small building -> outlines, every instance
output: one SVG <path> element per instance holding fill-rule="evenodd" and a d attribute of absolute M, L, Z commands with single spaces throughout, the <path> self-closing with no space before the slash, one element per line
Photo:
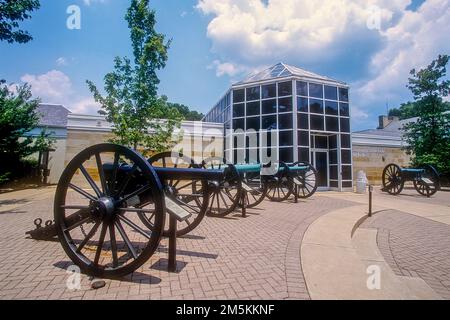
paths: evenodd
<path fill-rule="evenodd" d="M 318 180 L 319 190 L 352 190 L 353 184 L 351 129 L 350 124 L 349 86 L 343 82 L 289 65 L 279 63 L 232 85 L 214 107 L 208 112 L 203 120 L 205 122 L 222 124 L 225 134 L 224 153 L 228 161 L 236 163 L 260 163 L 269 156 L 274 159 L 288 163 L 303 161 L 312 163 L 319 172 Z"/>

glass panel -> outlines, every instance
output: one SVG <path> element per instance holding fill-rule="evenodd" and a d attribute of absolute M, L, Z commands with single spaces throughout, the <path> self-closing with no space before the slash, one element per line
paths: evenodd
<path fill-rule="evenodd" d="M 339 88 L 339 100 L 344 102 L 348 102 L 349 101 L 348 90 L 349 89 L 343 88 Z"/>
<path fill-rule="evenodd" d="M 340 109 L 340 115 L 343 116 L 349 116 L 349 104 L 347 103 L 339 103 Z"/>
<path fill-rule="evenodd" d="M 258 100 L 260 99 L 260 87 L 258 86 L 254 87 L 248 88 L 246 90 L 247 97 L 247 101 Z"/>
<path fill-rule="evenodd" d="M 247 116 L 258 115 L 260 114 L 260 102 L 258 101 L 254 102 L 251 102 L 247 103 L 247 107 L 246 114 Z"/>
<path fill-rule="evenodd" d="M 256 131 L 259 131 L 260 127 L 260 117 L 249 117 L 251 118 L 247 118 L 246 121 L 247 125 L 246 130 L 248 130 L 252 129 Z"/>
<path fill-rule="evenodd" d="M 299 148 L 298 151 L 298 160 L 301 161 L 305 161 L 310 162 L 309 155 L 309 148 Z"/>
<path fill-rule="evenodd" d="M 233 140 L 233 148 L 244 148 L 245 146 L 245 136 L 242 134 L 238 134 L 240 135 L 234 135 Z"/>
<path fill-rule="evenodd" d="M 244 125 L 245 127 L 245 122 L 243 118 L 241 119 L 237 119 L 233 120 L 233 130 L 239 130 L 237 129 L 245 130 Z"/>
<path fill-rule="evenodd" d="M 271 100 L 268 100 L 262 101 L 262 113 L 265 114 L 276 113 L 277 111 L 277 100 L 275 99 Z"/>
<path fill-rule="evenodd" d="M 338 180 L 338 166 L 332 166 L 328 167 L 330 168 L 330 179 L 337 180 Z"/>
<path fill-rule="evenodd" d="M 350 166 L 342 166 L 342 179 L 345 180 L 352 180 L 352 167 Z"/>
<path fill-rule="evenodd" d="M 328 185 L 328 173 L 327 152 L 315 152 L 315 165 L 316 169 L 318 172 L 318 179 L 317 177 L 319 187 L 327 187 Z"/>
<path fill-rule="evenodd" d="M 259 132 L 248 132 L 246 135 L 246 147 L 255 148 L 259 148 L 260 146 L 260 137 Z"/>
<path fill-rule="evenodd" d="M 292 95 L 292 82 L 290 81 L 286 82 L 283 82 L 278 84 L 278 96 L 285 96 Z"/>
<path fill-rule="evenodd" d="M 337 147 L 337 135 L 332 135 L 334 136 L 329 136 L 329 148 L 332 149 L 336 149 Z"/>
<path fill-rule="evenodd" d="M 290 97 L 288 98 L 280 98 L 279 101 L 278 111 L 279 113 L 286 112 L 291 112 L 293 107 L 292 98 Z"/>
<path fill-rule="evenodd" d="M 316 136 L 315 139 L 315 148 L 326 149 L 328 149 L 328 137 L 324 136 Z"/>
<path fill-rule="evenodd" d="M 292 129 L 293 127 L 293 119 L 292 114 L 281 114 L 280 116 L 279 114 L 278 127 L 280 129 Z"/>
<path fill-rule="evenodd" d="M 269 116 L 263 116 L 262 119 L 262 129 L 265 130 L 273 130 L 277 129 L 277 116 L 275 115 L 271 115 Z"/>
<path fill-rule="evenodd" d="M 323 85 L 316 84 L 312 83 L 310 83 L 309 86 L 309 96 L 312 97 L 319 98 L 323 98 Z"/>
<path fill-rule="evenodd" d="M 310 112 L 313 113 L 318 113 L 323 114 L 324 112 L 323 104 L 323 100 L 311 99 L 310 100 Z"/>
<path fill-rule="evenodd" d="M 309 121 L 308 116 L 309 115 L 300 113 L 297 118 L 298 118 L 298 128 L 301 129 L 309 129 Z"/>
<path fill-rule="evenodd" d="M 329 131 L 333 131 L 338 132 L 339 130 L 339 126 L 338 119 L 340 118 L 336 117 L 326 117 L 326 130 Z"/>
<path fill-rule="evenodd" d="M 276 96 L 276 84 L 271 84 L 267 85 L 263 85 L 262 88 L 262 99 L 271 98 L 275 98 Z"/>
<path fill-rule="evenodd" d="M 352 188 L 353 186 L 352 181 L 343 181 L 342 184 L 343 188 Z"/>
<path fill-rule="evenodd" d="M 326 114 L 333 115 L 338 115 L 338 103 L 336 102 L 325 100 L 325 110 Z"/>
<path fill-rule="evenodd" d="M 309 146 L 309 132 L 307 131 L 298 131 L 298 145 L 305 146 Z"/>
<path fill-rule="evenodd" d="M 276 146 L 276 139 L 277 137 L 276 132 L 273 131 L 265 131 L 260 133 L 261 145 L 261 147 L 269 147 L 269 149 L 272 145 L 272 132 L 274 133 L 274 142 Z"/>
<path fill-rule="evenodd" d="M 324 118 L 323 116 L 315 115 L 310 115 L 310 119 L 311 129 L 314 130 L 324 130 Z"/>
<path fill-rule="evenodd" d="M 338 164 L 338 158 L 337 160 L 338 153 L 337 155 L 337 150 L 334 150 L 329 152 L 330 156 L 330 164 Z"/>
<path fill-rule="evenodd" d="M 340 131 L 343 132 L 350 132 L 350 122 L 349 118 L 341 118 L 340 121 Z"/>
<path fill-rule="evenodd" d="M 342 134 L 341 137 L 341 148 L 351 148 L 350 135 L 346 134 Z"/>
<path fill-rule="evenodd" d="M 238 90 L 234 90 L 233 93 L 233 99 L 234 103 L 244 102 L 245 98 L 245 91 L 244 89 L 240 89 Z"/>
<path fill-rule="evenodd" d="M 330 181 L 330 187 L 334 188 L 338 188 L 338 181 Z"/>
<path fill-rule="evenodd" d="M 293 148 L 291 147 L 289 148 L 280 148 L 279 151 L 279 157 L 280 161 L 286 162 L 288 163 L 292 163 L 293 161 Z"/>
<path fill-rule="evenodd" d="M 308 91 L 307 84 L 306 82 L 298 81 L 297 82 L 297 95 L 306 96 L 308 96 Z"/>
<path fill-rule="evenodd" d="M 341 163 L 344 164 L 351 164 L 351 151 L 349 150 L 342 150 L 341 153 Z"/>
<path fill-rule="evenodd" d="M 325 95 L 325 99 L 335 100 L 339 100 L 337 98 L 337 87 L 331 86 L 326 86 L 324 87 Z"/>
<path fill-rule="evenodd" d="M 246 149 L 246 163 L 251 164 L 256 164 L 260 162 L 259 151 L 258 149 Z"/>
<path fill-rule="evenodd" d="M 239 117 L 243 117 L 245 114 L 245 106 L 242 102 L 242 104 L 235 104 L 233 107 L 233 116 L 234 118 Z"/>
<path fill-rule="evenodd" d="M 282 131 L 280 132 L 279 133 L 279 145 L 282 146 L 292 146 L 293 144 L 293 131 Z"/>
<path fill-rule="evenodd" d="M 307 98 L 303 98 L 297 97 L 298 111 L 301 112 L 307 112 L 309 111 L 308 106 L 308 100 Z"/>

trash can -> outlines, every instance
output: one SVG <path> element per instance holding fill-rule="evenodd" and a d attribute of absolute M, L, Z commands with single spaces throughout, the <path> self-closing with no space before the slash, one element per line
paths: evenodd
<path fill-rule="evenodd" d="M 362 170 L 357 173 L 356 186 L 356 192 L 360 194 L 365 194 L 368 181 L 368 180 L 364 171 L 363 172 Z"/>

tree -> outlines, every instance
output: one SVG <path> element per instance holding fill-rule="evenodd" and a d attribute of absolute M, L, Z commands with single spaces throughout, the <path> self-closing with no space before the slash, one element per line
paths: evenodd
<path fill-rule="evenodd" d="M 414 96 L 417 114 L 419 118 L 416 122 L 407 123 L 404 127 L 404 137 L 408 145 L 406 149 L 408 154 L 412 155 L 413 165 L 419 165 L 427 163 L 434 165 L 443 173 L 450 173 L 450 113 L 448 112 L 448 104 L 443 101 L 443 98 L 448 96 L 450 92 L 450 80 L 443 80 L 446 76 L 446 66 L 449 60 L 449 56 L 445 55 L 440 55 L 430 65 L 420 71 L 410 70 L 411 77 L 407 86 L 412 92 Z"/>
<path fill-rule="evenodd" d="M 400 118 L 400 120 L 408 119 L 416 117 L 420 116 L 419 115 L 419 108 L 418 108 L 416 103 L 414 102 L 408 102 L 406 103 L 402 103 L 399 108 L 394 108 L 389 110 L 389 116 L 396 116 Z M 450 110 L 450 103 L 448 102 L 444 102 L 444 109 L 446 110 Z"/>
<path fill-rule="evenodd" d="M 33 39 L 31 35 L 26 31 L 20 30 L 19 22 L 26 20 L 31 18 L 31 12 L 40 8 L 40 4 L 39 0 L 0 0 L 0 41 L 6 41 L 10 43 L 26 43 Z"/>
<path fill-rule="evenodd" d="M 168 102 L 168 106 L 175 109 L 180 113 L 184 120 L 191 121 L 200 121 L 202 120 L 204 116 L 203 114 L 198 112 L 199 111 L 192 110 L 187 106 L 183 104 L 174 103 Z M 163 96 L 166 100 L 167 100 L 167 97 Z"/>
<path fill-rule="evenodd" d="M 134 58 L 133 62 L 128 58 L 115 57 L 114 70 L 106 75 L 104 79 L 106 97 L 102 95 L 93 82 L 87 81 L 89 88 L 93 94 L 96 101 L 101 104 L 100 114 L 105 115 L 107 120 L 114 124 L 113 132 L 115 136 L 111 141 L 135 148 L 144 148 L 144 153 L 150 151 L 161 151 L 165 150 L 174 143 L 171 138 L 173 130 L 180 126 L 181 116 L 177 110 L 167 105 L 167 100 L 157 95 L 157 87 L 159 83 L 156 71 L 165 67 L 168 56 L 167 52 L 171 41 L 165 41 L 165 35 L 155 32 L 155 12 L 149 9 L 149 0 L 132 0 L 125 18 L 130 29 L 132 46 Z"/>

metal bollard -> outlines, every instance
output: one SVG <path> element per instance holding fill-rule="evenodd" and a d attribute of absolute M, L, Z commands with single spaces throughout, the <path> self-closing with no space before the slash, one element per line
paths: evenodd
<path fill-rule="evenodd" d="M 369 185 L 369 213 L 368 213 L 370 218 L 371 216 L 372 218 L 372 200 L 373 186 L 371 185 Z"/>
<path fill-rule="evenodd" d="M 168 267 L 168 271 L 171 272 L 176 272 L 177 268 L 176 255 L 176 247 L 177 221 L 175 216 L 171 215 L 169 215 L 169 252 Z"/>
<path fill-rule="evenodd" d="M 295 184 L 294 189 L 294 202 L 297 203 L 298 203 L 298 186 L 299 185 Z"/>
<path fill-rule="evenodd" d="M 242 200 L 242 217 L 246 218 L 246 209 L 247 205 L 246 201 L 247 197 L 247 192 L 244 188 L 242 191 L 241 202 Z"/>

